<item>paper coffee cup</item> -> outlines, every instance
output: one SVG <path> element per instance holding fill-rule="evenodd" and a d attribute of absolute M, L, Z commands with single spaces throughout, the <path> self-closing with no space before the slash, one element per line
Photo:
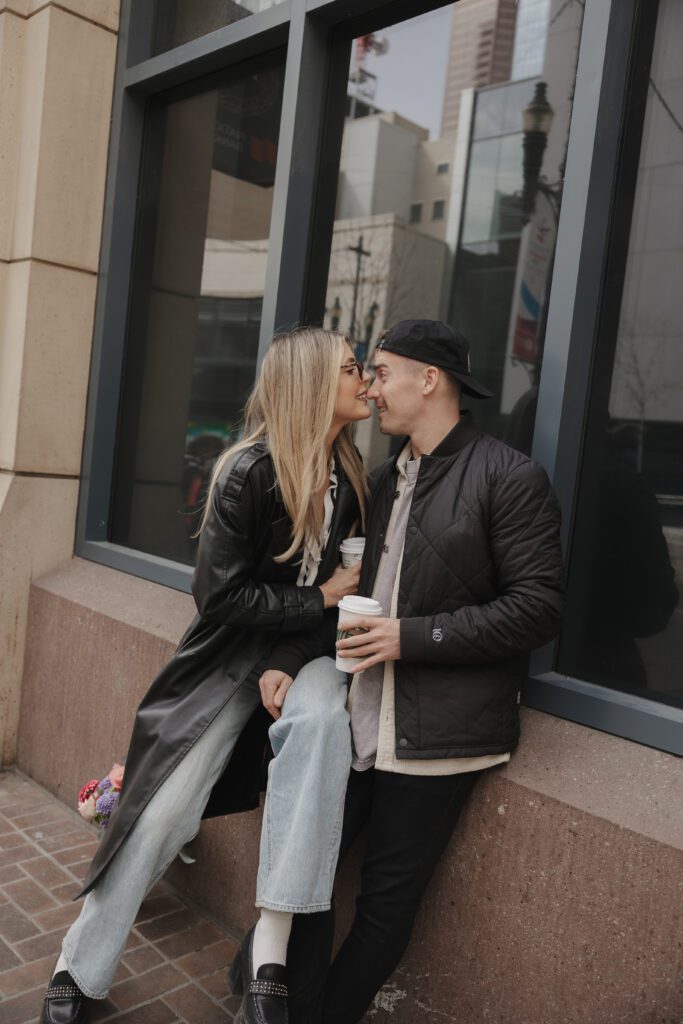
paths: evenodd
<path fill-rule="evenodd" d="M 340 551 L 343 568 L 349 568 L 362 559 L 365 543 L 365 537 L 359 538 L 349 538 L 343 541 L 340 546 Z"/>
<path fill-rule="evenodd" d="M 345 639 L 353 635 L 368 631 L 363 628 L 356 628 L 354 624 L 370 616 L 382 616 L 382 607 L 376 600 L 355 595 L 348 595 L 338 604 L 339 614 L 337 640 Z M 351 671 L 359 663 L 365 658 L 341 657 L 341 652 L 337 651 L 336 658 L 336 667 L 342 671 L 347 672 Z"/>

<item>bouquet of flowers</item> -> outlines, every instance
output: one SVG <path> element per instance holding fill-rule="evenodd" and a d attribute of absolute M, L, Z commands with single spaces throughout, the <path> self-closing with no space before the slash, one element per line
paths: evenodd
<path fill-rule="evenodd" d="M 107 828 L 111 815 L 117 805 L 122 784 L 124 770 L 124 766 L 116 763 L 105 777 L 99 781 L 95 779 L 91 780 L 83 786 L 78 795 L 78 811 L 86 821 L 93 823 L 103 830 Z"/>

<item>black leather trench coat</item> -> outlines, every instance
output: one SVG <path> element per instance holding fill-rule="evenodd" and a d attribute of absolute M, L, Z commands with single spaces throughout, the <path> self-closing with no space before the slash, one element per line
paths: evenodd
<path fill-rule="evenodd" d="M 290 544 L 291 524 L 275 481 L 273 466 L 265 442 L 258 442 L 235 457 L 221 475 L 211 495 L 209 517 L 201 535 L 192 588 L 198 611 L 169 663 L 159 673 L 138 708 L 127 758 L 120 802 L 92 862 L 79 897 L 87 893 L 106 870 L 146 804 L 259 662 L 294 675 L 308 660 L 334 652 L 337 609 L 324 610 L 320 587 L 297 587 L 300 553 L 283 564 L 273 561 Z M 204 818 L 256 808 L 268 754 L 267 730 L 273 719 L 259 706 L 241 734 L 229 764 L 212 791 Z M 316 580 L 320 584 L 331 576 L 339 561 L 339 545 L 360 518 L 356 496 L 337 459 L 338 486 L 331 528 Z"/>

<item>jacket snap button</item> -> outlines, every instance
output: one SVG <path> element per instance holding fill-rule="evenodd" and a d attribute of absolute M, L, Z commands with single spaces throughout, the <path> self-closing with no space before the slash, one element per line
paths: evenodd
<path fill-rule="evenodd" d="M 396 499 L 400 497 L 401 492 L 397 489 L 394 494 L 394 498 Z"/>
<path fill-rule="evenodd" d="M 403 748 L 407 747 L 409 741 L 405 738 L 401 738 L 399 741 L 399 746 Z"/>
<path fill-rule="evenodd" d="M 384 546 L 383 544 L 383 549 L 384 553 L 388 553 L 389 551 L 389 547 L 386 543 Z"/>
<path fill-rule="evenodd" d="M 416 526 L 409 526 L 408 528 L 408 532 L 412 534 L 418 531 Z"/>

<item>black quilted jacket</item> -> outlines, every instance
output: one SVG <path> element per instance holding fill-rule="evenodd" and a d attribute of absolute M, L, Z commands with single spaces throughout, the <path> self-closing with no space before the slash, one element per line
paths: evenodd
<path fill-rule="evenodd" d="M 433 452 L 422 458 L 407 525 L 396 612 L 401 621 L 401 659 L 395 663 L 396 756 L 400 759 L 425 759 L 502 753 L 515 748 L 519 735 L 518 705 L 530 650 L 550 641 L 558 630 L 563 606 L 563 573 L 559 534 L 560 510 L 545 471 L 534 461 L 478 430 L 470 414 L 466 414 Z M 371 595 L 397 485 L 396 458 L 375 470 L 360 593 Z"/>

